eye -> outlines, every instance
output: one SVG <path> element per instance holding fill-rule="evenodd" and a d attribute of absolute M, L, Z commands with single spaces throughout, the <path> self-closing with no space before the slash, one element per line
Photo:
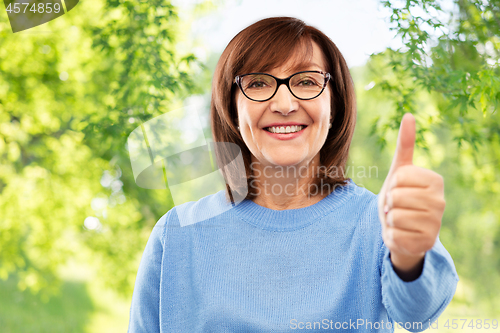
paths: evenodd
<path fill-rule="evenodd" d="M 273 78 L 266 75 L 257 74 L 253 74 L 251 75 L 247 75 L 243 77 L 243 79 L 242 86 L 243 86 L 245 90 L 260 90 L 267 89 L 274 86 L 274 80 Z"/>
<path fill-rule="evenodd" d="M 321 86 L 321 85 L 318 80 L 314 77 L 309 75 L 307 75 L 299 78 L 297 78 L 296 82 L 293 83 L 294 86 L 307 88 L 312 87 L 317 87 Z"/>
<path fill-rule="evenodd" d="M 262 88 L 268 85 L 267 84 L 265 81 L 260 80 L 256 80 L 254 81 L 249 83 L 247 87 L 248 88 Z"/>
<path fill-rule="evenodd" d="M 305 80 L 301 80 L 298 84 L 298 85 L 307 86 L 313 86 L 317 85 L 314 81 L 307 79 L 303 79 Z"/>

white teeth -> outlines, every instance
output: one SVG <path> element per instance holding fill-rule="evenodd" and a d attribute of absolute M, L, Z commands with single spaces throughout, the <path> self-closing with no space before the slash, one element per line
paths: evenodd
<path fill-rule="evenodd" d="M 305 127 L 301 125 L 299 126 L 294 126 L 296 125 L 292 126 L 288 126 L 274 127 L 269 127 L 267 128 L 269 132 L 274 133 L 292 133 L 300 131 Z"/>

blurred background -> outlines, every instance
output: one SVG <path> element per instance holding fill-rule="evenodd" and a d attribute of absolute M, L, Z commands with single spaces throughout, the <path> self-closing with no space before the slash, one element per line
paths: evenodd
<path fill-rule="evenodd" d="M 269 1 L 257 0 L 165 1 L 84 0 L 65 15 L 43 25 L 13 35 L 4 5 L 0 5 L 0 323 L 2 332 L 126 332 L 135 277 L 144 247 L 156 221 L 174 205 L 169 190 L 141 189 L 135 182 L 126 144 L 128 135 L 140 124 L 193 100 L 209 102 L 212 72 L 223 49 L 237 32 L 259 19 L 272 16 L 295 16 L 323 31 L 338 45 L 351 70 L 357 93 L 358 117 L 347 173 L 358 184 L 377 194 L 388 172 L 402 115 L 410 111 L 417 120 L 417 145 L 413 164 L 434 170 L 444 177 L 447 205 L 439 237 L 454 259 L 460 279 L 454 299 L 439 320 L 437 332 L 470 332 L 486 329 L 485 319 L 500 319 L 500 115 L 500 0 L 409 0 L 405 1 L 349 0 Z M 211 137 L 206 113 L 201 115 L 207 140 Z"/>

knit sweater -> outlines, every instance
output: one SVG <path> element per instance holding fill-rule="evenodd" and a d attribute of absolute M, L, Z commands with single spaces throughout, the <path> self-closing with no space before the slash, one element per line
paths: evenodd
<path fill-rule="evenodd" d="M 458 279 L 453 260 L 438 238 L 433 248 L 425 254 L 422 272 L 418 278 L 409 282 L 402 281 L 392 267 L 389 251 L 382 240 L 376 195 L 351 181 L 344 187 L 338 187 L 321 201 L 304 208 L 285 210 L 271 210 L 248 200 L 232 206 L 226 202 L 224 191 L 175 207 L 161 217 L 153 229 L 143 254 L 138 272 L 130 310 L 129 333 L 148 332 L 294 332 L 298 331 L 317 332 L 339 331 L 346 332 L 393 332 L 396 324 L 413 332 L 422 331 L 438 318 L 453 297 Z M 200 222 L 182 227 L 179 222 L 179 212 Z"/>

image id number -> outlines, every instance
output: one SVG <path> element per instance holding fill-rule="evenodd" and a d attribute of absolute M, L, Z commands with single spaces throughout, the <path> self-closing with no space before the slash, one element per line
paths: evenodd
<path fill-rule="evenodd" d="M 444 327 L 450 329 L 458 329 L 458 328 L 462 329 L 467 327 L 474 329 L 497 329 L 499 326 L 498 319 L 449 319 L 445 321 Z"/>
<path fill-rule="evenodd" d="M 13 3 L 15 4 L 10 3 L 5 10 L 9 13 L 26 13 L 27 10 L 34 13 L 59 13 L 61 10 L 61 5 L 58 3 Z"/>

